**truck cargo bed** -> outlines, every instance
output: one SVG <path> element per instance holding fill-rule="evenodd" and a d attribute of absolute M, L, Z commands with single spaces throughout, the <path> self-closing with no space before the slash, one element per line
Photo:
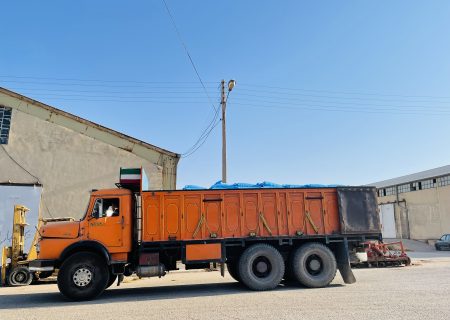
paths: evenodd
<path fill-rule="evenodd" d="M 375 189 L 368 187 L 339 187 L 337 188 L 294 188 L 202 190 L 178 191 L 160 191 L 142 192 L 142 233 L 141 238 L 143 242 L 166 241 L 208 240 L 220 238 L 275 237 L 286 236 L 297 237 L 301 236 L 379 233 L 379 218 L 376 209 L 376 198 Z"/>

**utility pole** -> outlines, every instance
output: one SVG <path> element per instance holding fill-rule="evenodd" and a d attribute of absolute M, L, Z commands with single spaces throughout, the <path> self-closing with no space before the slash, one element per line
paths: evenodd
<path fill-rule="evenodd" d="M 227 98 L 225 94 L 225 80 L 221 80 L 221 97 L 222 119 L 222 183 L 226 183 L 227 181 L 227 174 L 226 153 L 226 100 Z"/>
<path fill-rule="evenodd" d="M 221 80 L 221 97 L 222 119 L 222 182 L 225 183 L 227 182 L 227 172 L 226 141 L 226 105 L 229 93 L 232 91 L 237 81 L 233 80 L 229 80 L 228 83 L 227 93 L 225 93 L 225 80 Z"/>

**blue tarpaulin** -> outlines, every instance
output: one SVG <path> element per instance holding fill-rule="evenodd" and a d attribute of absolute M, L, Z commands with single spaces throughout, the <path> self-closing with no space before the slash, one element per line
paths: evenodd
<path fill-rule="evenodd" d="M 205 190 L 209 189 L 213 190 L 228 189 L 251 189 L 274 188 L 334 188 L 342 185 L 334 184 L 327 185 L 321 184 L 307 184 L 303 185 L 285 184 L 280 185 L 275 183 L 266 181 L 259 183 L 254 184 L 246 183 L 238 183 L 230 184 L 222 183 L 222 181 L 218 181 L 209 188 L 193 185 L 186 185 L 182 190 Z"/>

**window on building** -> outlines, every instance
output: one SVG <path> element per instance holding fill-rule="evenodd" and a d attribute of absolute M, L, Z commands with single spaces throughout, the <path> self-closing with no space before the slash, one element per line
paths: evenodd
<path fill-rule="evenodd" d="M 411 190 L 411 185 L 409 184 L 402 184 L 404 185 L 399 185 L 398 188 L 398 192 L 401 193 L 410 192 Z"/>
<path fill-rule="evenodd" d="M 389 187 L 385 189 L 386 191 L 386 196 L 393 195 L 395 194 L 395 188 L 396 188 L 394 185 L 393 187 Z"/>
<path fill-rule="evenodd" d="M 450 175 L 449 175 L 447 176 L 446 176 L 438 178 L 438 186 L 442 187 L 443 186 L 449 185 L 450 183 Z"/>
<path fill-rule="evenodd" d="M 383 188 L 381 188 L 377 190 L 377 193 L 379 197 L 389 196 L 390 195 L 394 195 L 395 193 L 395 186 L 391 187 Z"/>
<path fill-rule="evenodd" d="M 436 186 L 436 179 L 427 179 L 429 180 L 424 180 L 420 182 L 420 184 L 421 190 L 433 188 Z"/>
<path fill-rule="evenodd" d="M 0 106 L 0 144 L 8 144 L 9 134 L 11 122 L 11 117 L 12 109 L 6 107 Z"/>

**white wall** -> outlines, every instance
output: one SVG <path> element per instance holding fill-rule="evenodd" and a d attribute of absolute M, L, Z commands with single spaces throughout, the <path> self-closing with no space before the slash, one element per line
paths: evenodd
<path fill-rule="evenodd" d="M 440 238 L 443 233 L 450 233 L 450 185 L 438 187 L 422 190 L 403 193 L 399 194 L 400 205 L 395 204 L 395 215 L 397 234 L 398 236 L 407 237 L 417 240 L 427 240 Z M 396 195 L 377 198 L 379 204 L 396 203 Z"/>

